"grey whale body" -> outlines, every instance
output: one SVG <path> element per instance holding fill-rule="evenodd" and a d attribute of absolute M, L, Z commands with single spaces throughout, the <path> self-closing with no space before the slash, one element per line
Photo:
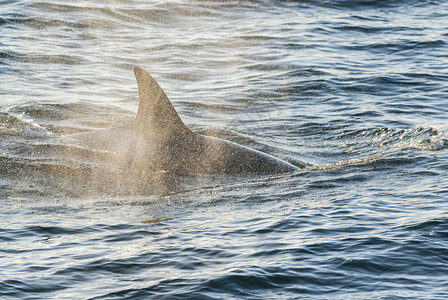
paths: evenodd
<path fill-rule="evenodd" d="M 296 166 L 264 153 L 238 144 L 217 138 L 194 133 L 185 126 L 166 95 L 157 82 L 145 71 L 138 67 L 133 67 L 138 86 L 139 96 L 139 107 L 136 117 L 128 124 L 120 127 L 100 130 L 71 135 L 72 139 L 79 141 L 85 146 L 114 153 L 114 163 L 120 164 L 124 167 L 151 172 L 161 171 L 184 175 L 219 174 L 274 174 L 292 172 L 298 170 Z"/>

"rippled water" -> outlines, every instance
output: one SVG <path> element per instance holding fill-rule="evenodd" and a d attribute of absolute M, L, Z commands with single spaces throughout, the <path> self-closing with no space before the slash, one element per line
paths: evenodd
<path fill-rule="evenodd" d="M 448 5 L 446 1 L 160 1 L 2 1 L 0 8 L 0 264 L 0 297 L 5 298 L 37 298 L 106 299 L 116 298 L 275 299 L 446 299 L 448 295 L 448 141 L 447 137 L 448 53 Z M 125 174 L 111 175 L 102 153 L 68 144 L 64 135 L 126 123 L 137 111 L 137 89 L 131 68 L 135 65 L 145 68 L 158 80 L 191 130 L 234 141 L 281 158 L 302 167 L 296 174 L 269 176 L 240 176 L 189 178 L 155 175 L 144 185 L 133 183 Z"/>

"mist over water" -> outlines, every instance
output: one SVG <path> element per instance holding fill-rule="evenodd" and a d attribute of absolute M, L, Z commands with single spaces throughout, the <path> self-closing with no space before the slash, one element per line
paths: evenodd
<path fill-rule="evenodd" d="M 308 298 L 445 299 L 448 295 L 448 234 L 447 69 L 448 6 L 444 1 L 397 1 L 135 1 L 2 1 L 0 11 L 0 296 L 6 298 L 62 298 L 107 299 L 111 298 L 286 299 Z M 107 163 L 113 154 L 83 147 L 68 140 L 67 135 L 125 124 L 134 117 L 138 106 L 133 66 L 143 67 L 160 83 L 186 125 L 193 131 L 233 141 L 288 161 L 302 168 L 298 173 L 272 176 L 221 176 L 185 177 L 162 173 L 136 174 L 134 169 L 116 168 Z"/>

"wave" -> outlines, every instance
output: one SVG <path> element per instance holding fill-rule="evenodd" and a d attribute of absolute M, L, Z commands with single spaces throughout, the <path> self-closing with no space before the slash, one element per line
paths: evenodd
<path fill-rule="evenodd" d="M 415 6 L 416 7 L 426 7 L 424 6 L 443 4 L 443 1 L 439 0 L 440 1 L 427 0 L 423 1 L 413 0 L 398 1 L 380 0 L 381 1 L 373 0 L 339 0 L 335 1 L 327 0 L 290 0 L 286 3 L 297 3 L 302 5 L 324 7 L 328 8 L 343 9 L 352 9 L 356 10 L 365 9 L 378 9 L 391 8 Z"/>

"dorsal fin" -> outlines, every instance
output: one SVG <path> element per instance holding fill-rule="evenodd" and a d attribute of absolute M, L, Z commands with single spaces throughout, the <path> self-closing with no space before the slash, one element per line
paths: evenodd
<path fill-rule="evenodd" d="M 139 100 L 139 106 L 136 118 L 136 122 L 141 130 L 149 131 L 148 134 L 154 134 L 158 135 L 178 133 L 185 133 L 190 131 L 184 124 L 163 90 L 154 78 L 145 71 L 138 67 L 134 67 L 134 72 L 138 86 Z"/>

